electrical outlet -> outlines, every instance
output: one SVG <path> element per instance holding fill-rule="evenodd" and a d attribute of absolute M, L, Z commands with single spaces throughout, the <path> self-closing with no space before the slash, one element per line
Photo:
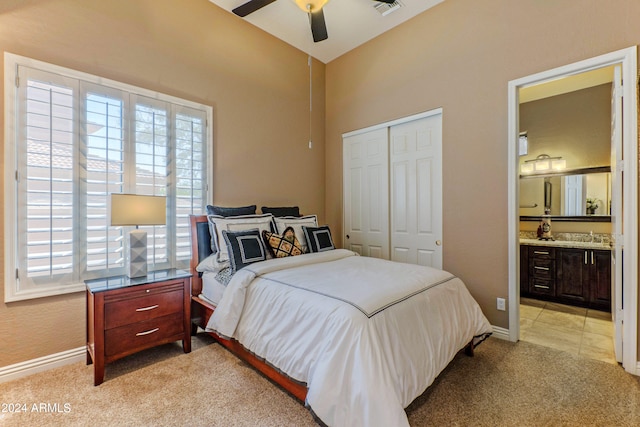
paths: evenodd
<path fill-rule="evenodd" d="M 503 298 L 497 298 L 497 310 L 504 311 L 506 310 L 505 305 L 505 299 Z"/>

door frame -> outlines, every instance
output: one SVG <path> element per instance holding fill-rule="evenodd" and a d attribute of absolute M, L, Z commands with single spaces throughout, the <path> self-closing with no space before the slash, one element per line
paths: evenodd
<path fill-rule="evenodd" d="M 612 65 L 620 65 L 622 70 L 623 90 L 623 124 L 622 129 L 624 157 L 624 182 L 618 185 L 623 185 L 623 206 L 622 219 L 624 223 L 623 243 L 625 250 L 623 254 L 623 265 L 624 283 L 615 283 L 616 287 L 621 286 L 623 294 L 623 368 L 636 376 L 639 370 L 637 355 L 638 327 L 638 266 L 637 259 L 638 247 L 638 143 L 637 120 L 637 45 L 628 48 L 510 81 L 508 85 L 508 194 L 509 314 L 509 340 L 515 342 L 519 340 L 520 333 L 519 308 L 520 295 L 519 278 L 520 265 L 519 248 L 519 212 L 518 208 L 519 194 L 518 181 L 519 89 L 576 74 Z"/>

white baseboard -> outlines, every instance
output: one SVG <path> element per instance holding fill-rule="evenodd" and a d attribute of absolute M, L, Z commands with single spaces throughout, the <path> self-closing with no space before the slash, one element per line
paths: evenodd
<path fill-rule="evenodd" d="M 6 382 L 55 368 L 82 361 L 86 361 L 86 347 L 82 346 L 77 348 L 54 354 L 34 359 L 3 367 L 0 367 L 0 383 Z"/>
<path fill-rule="evenodd" d="M 493 331 L 493 332 L 492 336 L 501 339 L 509 341 L 510 340 L 509 335 L 509 330 L 505 328 L 499 327 L 492 325 Z"/>

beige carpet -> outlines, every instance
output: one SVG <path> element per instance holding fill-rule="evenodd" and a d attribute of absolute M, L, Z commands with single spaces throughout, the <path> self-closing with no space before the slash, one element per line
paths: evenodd
<path fill-rule="evenodd" d="M 0 412 L 0 426 L 281 426 L 317 426 L 304 406 L 241 362 L 204 334 L 193 339 L 193 352 L 185 356 L 178 344 L 162 346 L 129 357 L 108 365 L 104 384 L 94 388 L 92 367 L 78 363 L 0 385 L 0 403 L 5 411 L 10 404 L 26 405 L 26 412 L 14 413 Z M 412 426 L 591 426 L 625 426 L 640 425 L 640 381 L 619 367 L 523 342 L 516 344 L 490 338 L 478 348 L 473 359 L 460 353 L 428 390 L 406 409 Z M 34 404 L 46 412 L 34 412 Z"/>

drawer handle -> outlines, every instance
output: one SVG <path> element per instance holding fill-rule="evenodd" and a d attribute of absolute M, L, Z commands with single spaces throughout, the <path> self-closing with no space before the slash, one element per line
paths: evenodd
<path fill-rule="evenodd" d="M 549 255 L 549 252 L 547 251 L 534 251 L 534 254 Z"/>
<path fill-rule="evenodd" d="M 153 329 L 148 331 L 137 333 L 136 336 L 143 336 L 151 334 L 159 330 L 159 328 L 155 328 Z"/>
<path fill-rule="evenodd" d="M 534 266 L 535 269 L 549 271 L 549 268 L 547 267 Z"/>
<path fill-rule="evenodd" d="M 151 310 L 159 307 L 159 305 L 155 304 L 157 305 L 154 305 L 146 307 L 136 309 L 137 312 L 139 312 Z"/>
<path fill-rule="evenodd" d="M 549 289 L 549 286 L 538 285 L 534 285 L 535 288 Z"/>

